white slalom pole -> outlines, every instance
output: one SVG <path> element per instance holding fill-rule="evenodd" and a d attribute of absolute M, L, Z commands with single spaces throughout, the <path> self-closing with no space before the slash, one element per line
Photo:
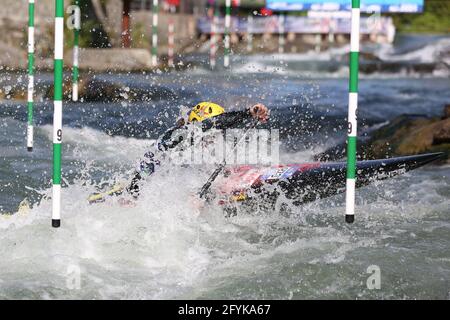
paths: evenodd
<path fill-rule="evenodd" d="M 168 63 L 169 67 L 173 67 L 174 65 L 174 25 L 173 20 L 170 20 L 168 26 Z"/>
<path fill-rule="evenodd" d="M 73 58 L 72 81 L 72 99 L 74 102 L 78 101 L 78 88 L 79 66 L 79 35 L 81 27 L 81 15 L 79 5 L 79 0 L 75 0 L 75 9 L 74 13 L 75 13 L 74 35 Z"/>
<path fill-rule="evenodd" d="M 231 0 L 226 0 L 225 4 L 226 8 L 225 21 L 224 42 L 224 66 L 225 68 L 229 67 L 230 63 L 230 37 L 231 17 Z"/>
<path fill-rule="evenodd" d="M 284 24 L 284 15 L 280 13 L 279 18 L 279 53 L 284 53 L 285 39 L 285 34 L 284 36 L 285 31 Z"/>
<path fill-rule="evenodd" d="M 62 127 L 63 83 L 63 58 L 64 36 L 64 0 L 55 0 L 55 18 L 54 61 L 54 104 L 53 127 L 53 183 L 52 206 L 52 226 L 56 228 L 60 227 L 61 199 L 61 159 Z"/>
<path fill-rule="evenodd" d="M 346 212 L 345 219 L 347 223 L 354 223 L 355 199 L 356 164 L 357 127 L 358 90 L 359 55 L 360 21 L 360 0 L 352 0 L 351 29 L 350 58 L 349 96 L 348 115 L 348 129 L 347 152 L 346 207 Z"/>
<path fill-rule="evenodd" d="M 158 4 L 158 0 L 153 0 L 153 4 L 152 11 L 153 15 L 152 24 L 152 67 L 156 67 L 158 63 L 157 51 L 158 41 L 158 15 L 159 9 Z"/>
<path fill-rule="evenodd" d="M 175 41 L 174 37 L 175 33 L 174 19 L 173 15 L 175 12 L 175 6 L 171 6 L 170 10 L 171 14 L 169 18 L 168 25 L 168 66 L 170 67 L 174 67 L 174 51 Z"/>
<path fill-rule="evenodd" d="M 320 52 L 321 48 L 321 34 L 316 34 L 315 37 L 315 50 L 316 52 Z"/>
<path fill-rule="evenodd" d="M 27 150 L 31 152 L 33 149 L 33 142 L 34 138 L 33 129 L 33 120 L 34 88 L 34 30 L 34 0 L 29 0 L 29 4 L 28 6 L 29 12 L 28 35 L 28 79 L 27 102 Z"/>
<path fill-rule="evenodd" d="M 328 39 L 329 43 L 334 43 L 335 41 L 335 37 L 334 33 L 335 31 L 335 27 L 336 21 L 332 18 L 330 18 L 329 23 L 329 32 Z"/>
<path fill-rule="evenodd" d="M 253 36 L 252 32 L 253 22 L 253 14 L 251 14 L 248 16 L 247 25 L 247 52 L 252 52 L 253 48 Z"/>
<path fill-rule="evenodd" d="M 217 10 L 216 4 L 214 4 L 215 6 L 213 19 L 211 24 L 210 41 L 210 65 L 211 69 L 214 69 L 216 65 L 216 29 L 218 17 L 218 8 Z"/>

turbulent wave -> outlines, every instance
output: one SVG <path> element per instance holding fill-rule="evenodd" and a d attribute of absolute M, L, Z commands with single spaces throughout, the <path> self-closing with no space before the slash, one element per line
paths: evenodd
<path fill-rule="evenodd" d="M 399 53 L 395 52 L 395 47 L 388 45 L 381 46 L 377 53 L 380 58 L 385 61 L 403 61 L 414 62 L 431 63 L 435 63 L 445 61 L 448 65 L 448 57 L 450 50 L 450 38 L 443 38 L 437 40 L 434 42 L 427 44 L 420 48 L 407 52 Z"/>
<path fill-rule="evenodd" d="M 194 195 L 215 167 L 188 168 L 165 166 L 144 185 L 142 195 L 133 207 L 120 205 L 118 198 L 110 198 L 104 203 L 88 205 L 87 196 L 117 182 L 126 182 L 137 160 L 148 148 L 155 137 L 171 124 L 184 106 L 203 100 L 215 101 L 231 109 L 240 109 L 256 102 L 264 102 L 271 110 L 271 123 L 265 127 L 281 129 L 281 163 L 310 162 L 314 155 L 342 140 L 345 135 L 348 96 L 348 71 L 345 61 L 338 60 L 346 53 L 345 49 L 322 53 L 316 66 L 308 61 L 312 53 L 302 56 L 281 55 L 269 61 L 233 57 L 233 73 L 212 73 L 201 68 L 191 71 L 144 75 L 102 75 L 98 79 L 144 88 L 159 82 L 173 94 L 147 102 L 125 100 L 117 103 L 64 103 L 63 152 L 62 228 L 51 229 L 52 103 L 45 100 L 36 102 L 35 148 L 32 154 L 25 149 L 26 102 L 0 102 L 0 299 L 44 299 L 67 298 L 101 299 L 188 298 L 230 299 L 381 298 L 387 299 L 448 298 L 448 276 L 450 272 L 450 198 L 450 167 L 430 166 L 357 190 L 356 223 L 348 226 L 344 221 L 344 196 L 340 195 L 283 211 L 280 203 L 271 211 L 257 211 L 226 218 L 218 205 L 202 206 Z M 440 116 L 444 104 L 449 102 L 449 83 L 438 77 L 404 73 L 361 75 L 359 125 L 362 130 L 370 130 L 403 113 Z M 380 266 L 383 290 L 367 290 L 367 268 L 372 265 Z M 0 89 L 24 85 L 14 74 L 1 74 Z M 25 198 L 30 200 L 31 209 L 17 212 L 17 206 Z M 35 76 L 47 84 L 53 75 L 43 73 Z M 407 51 L 387 53 L 401 58 Z M 326 59 L 335 59 L 334 65 L 330 70 Z"/>
<path fill-rule="evenodd" d="M 417 46 L 401 50 L 402 46 L 394 44 L 363 44 L 361 50 L 361 78 L 368 78 L 378 77 L 393 78 L 400 76 L 417 77 L 448 77 L 450 66 L 449 54 L 450 50 L 450 39 L 446 37 L 442 38 L 431 39 L 423 43 L 419 42 Z M 304 77 L 348 77 L 348 70 L 347 55 L 349 51 L 349 44 L 335 48 L 331 48 L 318 52 L 313 50 L 303 53 L 268 54 L 264 55 L 260 54 L 248 56 L 238 56 L 234 58 L 233 71 L 240 73 L 257 72 L 284 75 L 294 75 L 300 71 Z M 402 42 L 402 36 L 398 42 Z"/>
<path fill-rule="evenodd" d="M 400 293 L 405 297 L 424 297 L 429 291 L 439 295 L 439 287 L 424 283 L 421 292 L 414 291 L 420 271 L 414 270 L 396 285 L 376 295 L 357 282 L 370 264 L 379 264 L 386 272 L 390 268 L 389 259 L 400 257 L 421 270 L 428 268 L 430 262 L 408 251 L 418 234 L 427 235 L 422 244 L 425 250 L 439 240 L 444 254 L 447 247 L 438 234 L 448 231 L 448 181 L 439 178 L 449 174 L 449 168 L 420 171 L 363 189 L 358 195 L 357 225 L 347 226 L 343 221 L 342 196 L 294 208 L 289 216 L 276 212 L 257 212 L 225 219 L 220 207 L 210 206 L 203 209 L 192 196 L 205 179 L 208 170 L 200 171 L 172 167 L 164 168 L 145 185 L 142 194 L 134 207 L 121 207 L 115 197 L 97 205 L 89 205 L 85 198 L 99 186 L 89 176 L 75 177 L 63 188 L 62 227 L 57 230 L 50 228 L 51 188 L 40 189 L 43 198 L 28 212 L 0 218 L 0 256 L 0 298 L 98 298 L 137 299 L 150 298 L 274 298 L 278 299 L 332 297 L 396 297 Z M 65 155 L 66 159 L 75 159 L 85 165 L 85 170 L 101 171 L 109 175 L 109 182 L 124 177 L 117 168 L 129 169 L 129 158 L 137 156 L 147 147 L 149 141 L 120 137 L 111 137 L 94 129 L 66 129 L 65 140 L 68 145 Z M 308 152 L 295 154 L 283 153 L 282 160 L 307 161 L 311 156 Z M 448 262 L 432 258 L 434 276 L 443 275 Z M 46 125 L 39 132 L 46 139 L 50 139 L 52 129 Z"/>

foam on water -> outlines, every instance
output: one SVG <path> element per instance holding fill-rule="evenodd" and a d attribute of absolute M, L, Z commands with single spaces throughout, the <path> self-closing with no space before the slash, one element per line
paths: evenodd
<path fill-rule="evenodd" d="M 265 298 L 370 297 L 374 294 L 364 289 L 360 274 L 374 261 L 387 271 L 391 266 L 377 256 L 380 249 L 387 250 L 389 255 L 399 251 L 391 245 L 403 247 L 415 246 L 414 239 L 423 238 L 423 246 L 434 245 L 434 241 L 427 240 L 432 234 L 449 228 L 450 222 L 446 215 L 450 203 L 445 190 L 448 186 L 448 180 L 439 179 L 448 168 L 430 174 L 419 171 L 363 189 L 358 195 L 357 224 L 349 227 L 343 221 L 342 196 L 293 208 L 290 215 L 275 212 L 255 212 L 226 219 L 220 208 L 215 206 L 202 207 L 195 199 L 195 192 L 208 176 L 208 170 L 200 171 L 177 167 L 164 168 L 151 178 L 151 182 L 143 186 L 142 195 L 133 207 L 122 207 L 116 198 L 110 198 L 104 203 L 89 205 L 86 200 L 88 195 L 97 190 L 96 185 L 77 177 L 62 191 L 62 226 L 59 230 L 50 228 L 51 202 L 51 189 L 40 190 L 44 196 L 28 213 L 0 218 L 0 298 L 121 298 Z M 126 170 L 130 156 L 137 156 L 148 147 L 148 141 L 121 137 L 111 137 L 94 129 L 65 129 L 65 141 L 69 146 L 65 156 L 87 163 L 91 159 L 96 159 L 88 165 L 100 170 L 108 163 L 117 162 Z M 414 283 L 408 280 L 383 292 L 385 298 L 398 296 L 400 292 L 410 297 L 420 297 L 421 293 L 414 293 Z M 405 260 L 412 259 L 426 268 L 431 263 L 440 265 L 444 273 L 450 265 L 447 260 L 422 261 L 403 253 Z M 308 152 L 294 154 L 282 154 L 282 158 L 298 161 L 307 161 L 312 155 Z M 110 181 L 124 178 L 120 170 L 110 177 Z M 50 127 L 41 128 L 49 140 L 51 136 Z M 80 289 L 76 288 L 78 273 L 80 277 Z M 440 258 L 450 254 L 445 248 Z M 423 231 L 415 225 L 428 225 Z M 426 293 L 433 289 L 425 285 Z M 439 239 L 446 244 L 449 238 Z M 99 140 L 104 152 L 99 151 Z"/>
<path fill-rule="evenodd" d="M 443 57 L 443 55 L 448 54 L 450 47 L 450 38 L 443 38 L 431 43 L 426 45 L 421 48 L 411 51 L 405 53 L 397 54 L 394 51 L 394 47 L 391 45 L 381 45 L 378 50 L 377 54 L 382 60 L 391 62 L 396 61 L 413 61 L 425 63 L 439 62 Z"/>
<path fill-rule="evenodd" d="M 125 164 L 130 162 L 130 159 L 138 159 L 152 144 L 156 140 L 148 139 L 137 139 L 128 137 L 116 136 L 111 136 L 88 127 L 78 128 L 68 127 L 64 129 L 64 141 L 74 149 L 70 151 L 75 156 L 87 161 L 91 159 L 106 162 L 111 165 L 120 163 Z M 53 129 L 52 125 L 45 125 L 38 128 L 46 135 L 48 139 L 52 139 Z"/>
<path fill-rule="evenodd" d="M 239 76 L 216 76 L 200 68 L 182 73 L 150 75 L 151 81 L 161 83 L 177 93 L 183 101 L 151 101 L 152 107 L 142 104 L 126 106 L 91 104 L 82 111 L 77 104 L 65 104 L 63 142 L 62 226 L 58 229 L 51 228 L 51 143 L 52 139 L 51 110 L 42 104 L 36 106 L 35 151 L 27 154 L 25 146 L 26 119 L 25 104 L 1 103 L 0 211 L 34 194 L 30 211 L 0 217 L 0 298 L 36 298 L 40 299 L 71 298 L 98 299 L 164 298 L 287 299 L 310 298 L 448 298 L 450 271 L 450 167 L 430 166 L 357 190 L 356 224 L 348 225 L 344 222 L 344 194 L 284 210 L 279 202 L 273 211 L 253 211 L 226 219 L 221 208 L 214 205 L 202 206 L 194 195 L 214 168 L 206 167 L 189 169 L 166 165 L 143 186 L 142 195 L 133 206 L 122 206 L 117 198 L 110 198 L 104 203 L 89 205 L 86 199 L 90 194 L 118 181 L 126 182 L 136 161 L 148 148 L 152 141 L 132 138 L 136 130 L 110 130 L 126 113 L 128 126 L 138 128 L 142 117 L 155 117 L 153 111 L 185 104 L 202 99 L 220 100 L 228 105 L 242 105 L 260 100 L 270 107 L 278 107 L 278 115 L 286 126 L 299 124 L 306 113 L 302 102 L 308 103 L 323 121 L 331 114 L 344 124 L 347 110 L 347 81 L 333 78 L 349 76 L 346 64 L 329 71 L 294 68 L 297 60 L 309 66 L 309 59 L 325 62 L 343 57 L 348 47 L 318 54 L 279 55 L 266 59 L 257 56 L 251 59 L 233 57 L 232 71 Z M 361 75 L 369 80 L 361 82 L 361 112 L 367 112 L 367 118 L 384 122 L 401 113 L 425 113 L 437 117 L 445 103 L 448 84 L 440 79 L 421 81 L 410 79 L 419 75 L 393 73 Z M 298 130 L 295 135 L 310 135 L 314 142 L 313 148 L 293 153 L 282 149 L 280 155 L 282 163 L 309 162 L 314 155 L 335 143 L 327 132 Z M 382 290 L 367 290 L 367 268 L 371 265 L 379 265 L 382 277 Z M 113 80 L 127 78 L 146 88 L 150 77 L 108 75 Z M 0 78 L 1 88 L 10 87 L 17 77 L 6 74 Z M 428 61 L 424 51 L 415 53 L 420 61 Z M 111 136 L 99 130 L 109 130 L 123 136 Z M 164 125 L 155 121 L 156 129 L 150 132 L 154 134 Z M 46 81 L 51 82 L 52 74 L 42 74 Z M 346 130 L 336 125 L 336 136 Z M 195 94 L 187 95 L 185 88 L 190 88 Z M 87 124 L 91 114 L 99 116 Z M 309 83 L 308 75 L 318 77 Z M 297 112 L 288 114 L 287 106 Z"/>

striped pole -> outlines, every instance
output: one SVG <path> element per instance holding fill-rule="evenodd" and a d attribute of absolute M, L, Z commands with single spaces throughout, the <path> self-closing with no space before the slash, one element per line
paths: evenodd
<path fill-rule="evenodd" d="M 336 20 L 332 18 L 330 18 L 329 21 L 329 30 L 328 39 L 330 43 L 334 43 L 335 41 L 335 34 L 334 36 Z"/>
<path fill-rule="evenodd" d="M 284 23 L 284 16 L 285 15 L 281 14 L 279 16 L 279 53 L 284 53 L 285 39 L 284 32 L 285 34 Z"/>
<path fill-rule="evenodd" d="M 153 14 L 152 25 L 152 67 L 156 67 L 158 63 L 157 55 L 158 35 L 158 13 L 159 9 L 158 4 L 158 0 L 153 0 L 153 5 L 152 10 Z"/>
<path fill-rule="evenodd" d="M 215 2 L 214 5 L 215 6 L 213 19 L 211 24 L 210 41 L 210 63 L 211 69 L 214 69 L 216 65 L 216 28 L 218 17 L 218 10 Z"/>
<path fill-rule="evenodd" d="M 79 35 L 81 27 L 81 21 L 79 4 L 79 0 L 75 0 L 75 15 L 74 36 L 73 57 L 72 80 L 72 101 L 78 101 L 78 86 L 79 68 L 78 70 L 79 62 Z"/>
<path fill-rule="evenodd" d="M 226 8 L 225 20 L 224 41 L 224 66 L 225 68 L 229 67 L 230 63 L 230 36 L 231 16 L 231 0 L 226 0 L 225 4 Z"/>
<path fill-rule="evenodd" d="M 63 48 L 64 26 L 64 0 L 55 0 L 55 29 L 54 52 L 54 104 L 53 127 L 53 185 L 52 208 L 52 226 L 56 228 L 60 227 L 61 191 L 61 153 L 62 131 L 62 109 L 63 87 Z"/>
<path fill-rule="evenodd" d="M 347 223 L 352 223 L 354 220 L 355 196 L 356 161 L 357 123 L 358 91 L 358 79 L 359 57 L 360 16 L 360 0 L 352 0 L 351 27 L 350 61 L 349 92 L 348 123 L 347 161 L 346 199 L 346 215 L 345 219 Z"/>
<path fill-rule="evenodd" d="M 316 34 L 315 37 L 315 50 L 316 52 L 320 52 L 321 48 L 321 34 Z"/>
<path fill-rule="evenodd" d="M 171 6 L 170 10 L 171 12 L 168 23 L 168 63 L 169 67 L 174 67 L 174 47 L 175 43 L 174 38 L 174 31 L 175 31 L 173 14 L 175 13 L 175 6 Z"/>
<path fill-rule="evenodd" d="M 28 85 L 27 108 L 28 115 L 27 118 L 27 150 L 31 152 L 33 149 L 33 106 L 34 84 L 34 0 L 29 0 L 29 7 L 28 5 L 29 12 L 28 35 Z"/>
<path fill-rule="evenodd" d="M 253 49 L 253 36 L 252 32 L 253 20 L 253 14 L 251 14 L 248 16 L 247 25 L 247 52 L 251 52 Z"/>

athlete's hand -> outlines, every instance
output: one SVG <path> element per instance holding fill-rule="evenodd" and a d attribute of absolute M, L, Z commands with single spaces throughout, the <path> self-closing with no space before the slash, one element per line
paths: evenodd
<path fill-rule="evenodd" d="M 262 123 L 264 123 L 268 121 L 269 116 L 269 112 L 267 107 L 262 104 L 259 103 L 253 106 L 249 109 L 252 116 L 256 119 Z"/>

